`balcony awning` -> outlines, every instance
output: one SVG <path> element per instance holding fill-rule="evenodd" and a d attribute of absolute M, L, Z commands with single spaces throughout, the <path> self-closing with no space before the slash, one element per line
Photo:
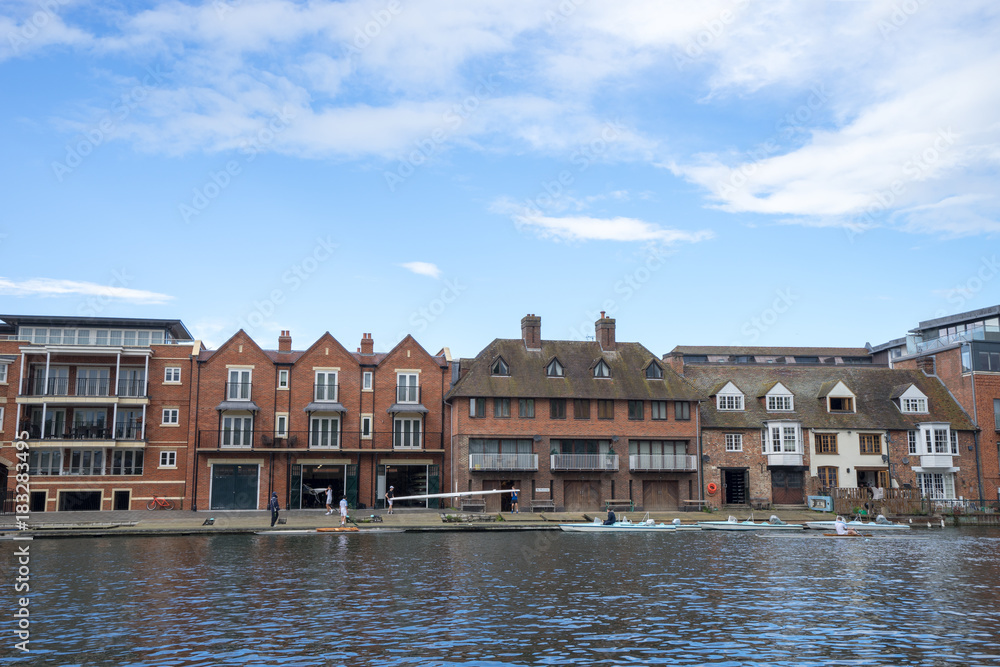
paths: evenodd
<path fill-rule="evenodd" d="M 347 412 L 347 410 L 340 402 L 323 402 L 315 401 L 309 403 L 303 410 L 308 413 L 317 412 Z"/>
<path fill-rule="evenodd" d="M 261 409 L 252 401 L 224 401 L 216 407 L 216 411 L 227 411 L 231 410 L 236 411 L 247 411 L 256 412 Z"/>
<path fill-rule="evenodd" d="M 389 413 L 404 413 L 408 412 L 415 413 L 427 413 L 430 411 L 421 404 L 397 403 L 390 406 L 387 411 Z"/>

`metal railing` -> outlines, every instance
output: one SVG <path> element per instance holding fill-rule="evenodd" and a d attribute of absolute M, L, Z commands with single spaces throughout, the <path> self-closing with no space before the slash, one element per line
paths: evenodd
<path fill-rule="evenodd" d="M 28 432 L 28 438 L 32 440 L 119 440 L 142 441 L 142 421 L 125 422 L 120 422 L 113 427 L 103 422 L 75 422 L 63 428 L 61 432 L 56 433 L 50 425 L 44 433 L 40 425 L 26 422 L 22 422 L 18 430 Z"/>
<path fill-rule="evenodd" d="M 46 379 L 42 376 L 28 376 L 26 384 L 27 388 L 26 395 L 35 397 L 44 396 L 106 397 L 111 395 L 110 390 L 113 385 L 117 388 L 116 396 L 133 397 L 146 397 L 147 384 L 145 380 L 125 379 L 119 379 L 115 385 L 110 378 L 78 378 L 72 384 L 67 377 L 54 377 Z M 70 392 L 71 387 L 74 391 Z"/>
<path fill-rule="evenodd" d="M 631 471 L 697 471 L 697 459 L 695 455 L 677 454 L 663 454 L 659 455 L 649 454 L 630 454 L 629 459 L 629 467 Z"/>
<path fill-rule="evenodd" d="M 252 382 L 225 382 L 225 400 L 230 401 L 251 401 L 251 396 Z"/>
<path fill-rule="evenodd" d="M 396 390 L 396 403 L 408 403 L 419 404 L 421 401 L 421 394 L 419 386 L 407 385 L 397 385 Z"/>
<path fill-rule="evenodd" d="M 525 453 L 481 453 L 469 455 L 469 471 L 497 471 L 501 470 L 518 471 L 538 471 L 538 455 Z"/>
<path fill-rule="evenodd" d="M 394 432 L 371 432 L 365 435 L 356 430 L 349 431 L 345 430 L 323 432 L 315 429 L 287 431 L 279 435 L 271 431 L 262 432 L 256 426 L 252 431 L 216 429 L 198 431 L 198 447 L 202 449 L 236 450 L 259 449 L 284 449 L 324 451 L 346 450 L 413 451 L 442 451 L 444 446 L 441 432 L 430 432 L 422 431 L 416 434 L 398 434 Z"/>
<path fill-rule="evenodd" d="M 337 402 L 339 394 L 339 385 L 334 383 L 318 383 L 314 385 L 314 392 L 313 396 L 315 401 L 322 401 Z"/>
<path fill-rule="evenodd" d="M 602 471 L 617 471 L 619 466 L 619 458 L 617 454 L 550 454 L 550 470 L 579 470 Z"/>
<path fill-rule="evenodd" d="M 145 379 L 119 379 L 117 383 L 117 397 L 147 397 L 147 383 Z"/>

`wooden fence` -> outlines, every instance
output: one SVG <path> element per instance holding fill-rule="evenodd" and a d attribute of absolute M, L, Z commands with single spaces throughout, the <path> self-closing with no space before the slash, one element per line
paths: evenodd
<path fill-rule="evenodd" d="M 871 489 L 866 488 L 833 488 L 828 491 L 834 500 L 834 513 L 848 516 L 852 516 L 860 512 L 870 516 L 885 515 L 911 515 L 925 513 L 928 508 L 918 489 L 884 489 L 882 498 L 874 499 Z"/>

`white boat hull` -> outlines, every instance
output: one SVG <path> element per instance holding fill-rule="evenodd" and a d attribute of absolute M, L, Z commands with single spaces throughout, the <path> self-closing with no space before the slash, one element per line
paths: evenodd
<path fill-rule="evenodd" d="M 563 524 L 559 525 L 560 529 L 566 532 L 586 532 L 590 533 L 619 532 L 664 533 L 676 531 L 676 527 L 671 524 L 653 524 L 616 522 L 615 524 L 608 525 L 591 523 Z"/>
<path fill-rule="evenodd" d="M 911 529 L 909 525 L 896 523 L 888 524 L 880 524 L 872 522 L 866 522 L 852 521 L 845 524 L 848 529 L 852 528 L 860 532 L 881 532 L 904 531 Z M 804 523 L 808 529 L 831 532 L 835 531 L 835 521 L 814 521 Z"/>
<path fill-rule="evenodd" d="M 709 522 L 699 522 L 699 525 L 702 530 L 710 530 L 731 531 L 735 532 L 746 531 L 787 532 L 798 531 L 802 531 L 804 527 L 802 524 L 778 524 L 745 522 L 711 521 Z"/>

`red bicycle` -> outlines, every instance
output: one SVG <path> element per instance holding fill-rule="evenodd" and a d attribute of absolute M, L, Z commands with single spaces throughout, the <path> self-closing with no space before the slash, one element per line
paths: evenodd
<path fill-rule="evenodd" d="M 169 510 L 173 510 L 173 505 L 170 500 L 155 496 L 147 504 L 147 510 L 162 509 Z"/>

